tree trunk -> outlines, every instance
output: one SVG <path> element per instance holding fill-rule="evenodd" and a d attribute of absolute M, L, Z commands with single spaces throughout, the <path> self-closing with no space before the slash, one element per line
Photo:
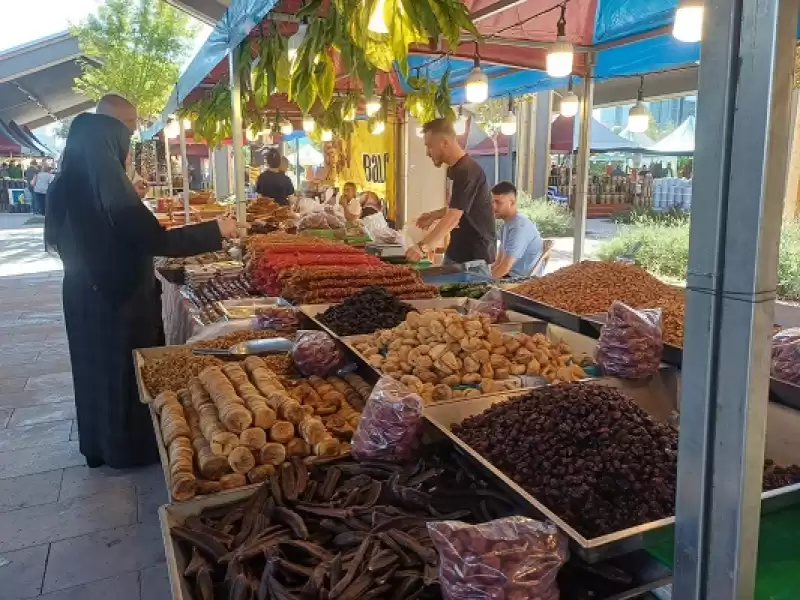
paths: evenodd
<path fill-rule="evenodd" d="M 789 149 L 789 163 L 787 171 L 787 177 L 783 213 L 784 220 L 789 220 L 797 218 L 800 207 L 800 90 L 794 89 L 792 95 L 792 120 L 791 124 L 793 132 Z"/>

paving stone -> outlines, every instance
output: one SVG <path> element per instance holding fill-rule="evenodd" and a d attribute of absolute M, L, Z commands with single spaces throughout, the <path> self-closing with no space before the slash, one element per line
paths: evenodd
<path fill-rule="evenodd" d="M 57 501 L 62 477 L 62 469 L 6 479 L 0 479 L 0 512 L 2 512 L 51 503 Z"/>
<path fill-rule="evenodd" d="M 161 506 L 169 503 L 169 498 L 165 483 L 162 482 L 160 489 L 137 493 L 137 520 L 141 523 L 153 523 L 158 522 L 158 511 Z"/>
<path fill-rule="evenodd" d="M 139 600 L 139 589 L 138 572 L 131 572 L 86 584 L 45 594 L 36 598 L 36 600 Z"/>
<path fill-rule="evenodd" d="M 65 469 L 59 499 L 63 500 L 117 491 L 126 492 L 134 496 L 136 488 L 136 470 L 116 470 L 105 467 L 90 469 L 84 465 Z"/>
<path fill-rule="evenodd" d="M 53 373 L 29 378 L 24 389 L 29 391 L 40 389 L 55 389 L 72 390 L 73 386 L 72 375 L 71 371 L 59 373 Z"/>
<path fill-rule="evenodd" d="M 72 390 L 52 389 L 43 389 L 31 391 L 23 391 L 11 393 L 4 393 L 0 392 L 0 408 L 4 408 L 8 407 L 13 408 L 28 406 L 40 405 L 71 401 L 74 402 L 74 395 Z"/>
<path fill-rule="evenodd" d="M 164 562 L 164 553 L 160 529 L 156 524 L 137 524 L 73 538 L 52 543 L 44 581 L 43 592 L 48 592 L 127 572 L 141 570 Z"/>
<path fill-rule="evenodd" d="M 0 365 L 0 377 L 36 377 L 56 373 L 71 372 L 71 363 L 68 356 L 60 354 L 55 357 L 47 357 L 36 361 L 36 357 L 25 364 L 18 364 L 6 366 Z M 36 354 L 37 358 L 41 353 Z"/>
<path fill-rule="evenodd" d="M 70 441 L 78 441 L 79 439 L 79 431 L 78 427 L 77 420 L 73 420 L 72 422 L 70 435 L 69 438 Z"/>
<path fill-rule="evenodd" d="M 57 421 L 68 421 L 74 419 L 76 415 L 74 402 L 64 402 L 35 406 L 18 408 L 14 409 L 13 413 L 7 425 L 9 427 L 24 426 Z"/>
<path fill-rule="evenodd" d="M 45 423 L 27 426 L 16 426 L 0 430 L 0 452 L 9 451 L 38 446 L 69 441 L 72 425 L 72 421 L 57 421 L 55 422 Z"/>
<path fill-rule="evenodd" d="M 38 595 L 42 584 L 48 553 L 48 544 L 38 546 L 12 552 L 0 553 L 0 588 L 4 600 L 17 600 Z"/>
<path fill-rule="evenodd" d="M 167 569 L 165 564 L 160 564 L 140 571 L 141 600 L 172 600 L 172 595 Z"/>
<path fill-rule="evenodd" d="M 0 394 L 12 393 L 19 392 L 25 389 L 26 384 L 28 381 L 28 377 L 7 377 L 5 378 L 0 378 Z"/>
<path fill-rule="evenodd" d="M 40 446 L 5 452 L 0 452 L 0 479 L 4 479 L 70 467 L 85 464 L 85 459 L 79 450 L 78 442 L 63 442 L 44 446 Z"/>
<path fill-rule="evenodd" d="M 14 352 L 7 352 L 0 356 L 0 366 L 4 367 L 27 364 L 34 361 L 38 358 L 40 351 L 36 350 L 24 350 L 26 351 Z"/>
<path fill-rule="evenodd" d="M 65 539 L 132 524 L 136 519 L 136 507 L 134 494 L 122 490 L 62 501 L 56 503 L 21 509 L 0 514 L 0 552 L 22 548 Z M 101 575 L 74 584 L 97 579 Z"/>
<path fill-rule="evenodd" d="M 4 428 L 7 426 L 12 415 L 13 409 L 0 409 L 0 428 Z"/>

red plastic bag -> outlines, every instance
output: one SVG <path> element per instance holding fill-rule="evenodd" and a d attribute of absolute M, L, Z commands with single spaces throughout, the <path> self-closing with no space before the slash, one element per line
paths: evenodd
<path fill-rule="evenodd" d="M 559 594 L 556 578 L 558 571 L 568 558 L 568 541 L 552 523 L 544 523 L 523 517 L 514 516 L 476 525 L 472 525 L 457 521 L 428 522 L 428 531 L 440 556 L 439 577 L 443 597 L 447 600 L 558 600 Z"/>
<path fill-rule="evenodd" d="M 800 386 L 800 328 L 790 328 L 781 331 L 774 335 L 772 345 L 771 374 L 774 378 Z"/>
<path fill-rule="evenodd" d="M 326 377 L 337 371 L 344 364 L 344 353 L 339 345 L 329 334 L 321 331 L 303 330 L 297 332 L 296 341 L 291 353 L 292 359 L 297 370 L 305 376 L 313 376 Z"/>
<path fill-rule="evenodd" d="M 409 458 L 416 445 L 421 428 L 423 402 L 420 396 L 412 392 L 403 384 L 388 376 L 382 376 L 374 387 L 361 415 L 353 437 L 351 453 L 357 459 L 403 460 Z"/>
<path fill-rule="evenodd" d="M 663 348 L 661 321 L 661 309 L 634 309 L 616 300 L 609 309 L 606 322 L 602 327 L 595 353 L 596 362 L 605 374 L 628 379 L 641 379 L 656 373 L 660 365 Z"/>

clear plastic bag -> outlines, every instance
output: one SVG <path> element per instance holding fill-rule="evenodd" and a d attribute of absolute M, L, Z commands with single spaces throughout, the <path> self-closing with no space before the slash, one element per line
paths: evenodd
<path fill-rule="evenodd" d="M 634 309 L 616 300 L 609 309 L 606 322 L 602 327 L 595 353 L 595 361 L 605 374 L 628 379 L 640 379 L 645 378 L 657 372 L 661 361 L 663 346 L 661 319 L 661 309 Z"/>
<path fill-rule="evenodd" d="M 344 364 L 344 354 L 338 343 L 328 334 L 322 331 L 302 330 L 297 332 L 296 340 L 291 354 L 294 365 L 302 375 L 326 377 L 336 372 Z"/>
<path fill-rule="evenodd" d="M 552 523 L 544 523 L 523 517 L 514 516 L 476 525 L 472 525 L 457 521 L 428 522 L 428 531 L 439 554 L 439 579 L 443 597 L 448 600 L 558 600 L 559 594 L 556 578 L 558 571 L 568 558 L 568 541 Z"/>
<path fill-rule="evenodd" d="M 800 386 L 800 328 L 790 328 L 781 331 L 773 336 L 771 359 L 771 374 L 774 378 Z"/>
<path fill-rule="evenodd" d="M 352 455 L 358 459 L 402 460 L 410 457 L 416 445 L 421 430 L 423 401 L 420 396 L 412 392 L 403 384 L 388 376 L 383 376 L 374 387 L 361 415 L 352 442 Z"/>
<path fill-rule="evenodd" d="M 256 318 L 259 329 L 276 331 L 287 334 L 293 334 L 297 331 L 300 320 L 301 311 L 295 307 L 290 307 L 279 304 L 256 308 Z"/>
<path fill-rule="evenodd" d="M 501 291 L 496 288 L 491 288 L 469 309 L 468 314 L 483 314 L 488 315 L 491 319 L 492 323 L 507 323 L 509 320 L 506 313 L 505 305 Z"/>

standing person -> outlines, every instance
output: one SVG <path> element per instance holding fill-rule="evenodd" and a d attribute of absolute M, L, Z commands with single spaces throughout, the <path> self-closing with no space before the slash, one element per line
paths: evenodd
<path fill-rule="evenodd" d="M 491 268 L 491 274 L 493 278 L 509 277 L 519 278 L 542 274 L 532 272 L 543 251 L 543 240 L 535 224 L 526 216 L 518 212 L 517 203 L 517 191 L 514 185 L 509 182 L 505 181 L 499 183 L 492 188 L 492 199 L 495 217 L 504 221 L 500 231 L 500 249 L 496 260 Z"/>
<path fill-rule="evenodd" d="M 278 205 L 288 205 L 288 198 L 296 193 L 291 179 L 285 173 L 281 172 L 282 157 L 277 149 L 273 148 L 267 151 L 266 158 L 268 169 L 259 175 L 256 185 L 256 191 L 259 196 L 273 199 Z"/>
<path fill-rule="evenodd" d="M 36 160 L 32 160 L 30 164 L 24 173 L 24 179 L 26 180 L 27 186 L 30 192 L 33 193 L 33 180 L 36 175 L 40 172 L 39 166 Z"/>
<path fill-rule="evenodd" d="M 8 178 L 10 177 L 9 172 L 9 165 L 7 162 L 3 162 L 0 166 L 0 178 Z"/>
<path fill-rule="evenodd" d="M 23 173 L 20 165 L 15 161 L 11 161 L 8 172 L 11 179 L 15 179 L 19 180 L 23 179 Z"/>
<path fill-rule="evenodd" d="M 450 200 L 447 207 L 421 215 L 416 222 L 419 229 L 428 230 L 422 241 L 407 250 L 406 257 L 410 262 L 417 262 L 430 250 L 434 250 L 450 233 L 450 242 L 445 253 L 445 264 L 482 260 L 489 264 L 494 262 L 496 251 L 496 232 L 491 200 L 485 173 L 478 163 L 465 152 L 458 143 L 452 123 L 440 117 L 423 125 L 424 137 L 427 153 L 436 167 L 447 165 L 447 176 L 452 182 Z"/>
<path fill-rule="evenodd" d="M 157 303 L 153 256 L 184 256 L 222 249 L 222 238 L 237 236 L 236 223 L 228 218 L 166 231 L 141 201 L 124 169 L 131 136 L 137 124 L 136 110 L 126 99 L 112 94 L 101 99 L 94 114 L 85 113 L 75 118 L 68 136 L 59 173 L 48 190 L 45 235 L 46 246 L 58 252 L 64 264 L 63 303 L 72 369 L 81 451 L 90 467 L 108 466 L 119 469 L 146 465 L 159 461 L 149 410 L 139 401 L 131 357 L 132 349 L 162 344 L 160 307 Z"/>
<path fill-rule="evenodd" d="M 34 210 L 35 214 L 46 215 L 46 197 L 47 191 L 54 178 L 51 166 L 45 165 L 41 171 L 35 174 L 31 183 L 34 197 Z"/>

